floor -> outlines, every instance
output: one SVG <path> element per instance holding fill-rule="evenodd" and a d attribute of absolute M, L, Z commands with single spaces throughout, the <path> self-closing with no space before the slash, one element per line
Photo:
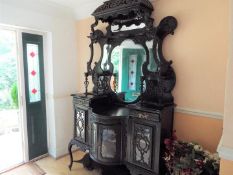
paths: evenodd
<path fill-rule="evenodd" d="M 82 165 L 77 163 L 74 163 L 71 172 L 68 167 L 69 163 L 69 156 L 66 156 L 56 160 L 50 157 L 47 157 L 35 162 L 38 167 L 45 172 L 46 175 L 100 175 L 100 173 L 98 170 L 88 171 L 85 169 L 84 169 Z M 35 171 L 34 173 L 27 165 L 23 165 L 23 166 L 16 168 L 14 170 L 7 172 L 1 175 L 37 175 Z M 75 152 L 74 154 L 74 158 L 76 159 L 80 159 L 85 154 L 82 152 Z"/>
<path fill-rule="evenodd" d="M 37 164 L 31 163 L 27 163 L 29 164 L 26 164 L 22 166 L 20 166 L 16 168 L 11 171 L 1 174 L 4 175 L 45 175 L 45 173 Z"/>

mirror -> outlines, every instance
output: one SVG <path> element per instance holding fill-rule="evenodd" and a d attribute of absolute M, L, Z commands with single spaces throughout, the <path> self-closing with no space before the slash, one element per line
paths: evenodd
<path fill-rule="evenodd" d="M 153 48 L 153 40 L 149 40 L 151 41 L 147 41 L 146 44 L 147 47 L 149 51 L 149 63 L 147 67 L 148 70 L 152 72 L 157 72 L 158 66 L 155 61 L 154 57 L 153 53 L 154 55 Z"/>
<path fill-rule="evenodd" d="M 101 69 L 104 71 L 109 71 L 110 67 L 108 60 L 109 52 L 110 54 L 111 45 L 107 44 L 106 43 L 103 47 L 103 54 L 101 64 Z"/>
<path fill-rule="evenodd" d="M 145 23 L 142 23 L 138 25 L 133 24 L 129 26 L 124 25 L 122 26 L 116 25 L 112 25 L 111 28 L 112 33 L 113 32 L 126 31 L 130 31 L 136 29 L 141 29 L 145 27 Z"/>
<path fill-rule="evenodd" d="M 142 66 L 146 59 L 146 54 L 144 49 L 141 45 L 137 44 L 136 44 L 131 40 L 125 40 L 121 45 L 114 48 L 111 55 L 111 61 L 113 65 L 114 69 L 113 72 L 115 81 L 111 82 L 112 89 L 115 90 L 118 95 L 118 97 L 122 100 L 126 102 L 132 102 L 136 100 L 140 95 L 141 89 Z"/>
<path fill-rule="evenodd" d="M 142 67 L 146 60 L 146 52 L 142 45 L 138 44 L 135 44 L 133 40 L 127 39 L 118 46 L 113 49 L 111 55 L 111 62 L 114 68 L 113 71 L 113 76 L 110 83 L 112 90 L 117 93 L 118 97 L 125 102 L 132 102 L 136 100 L 140 96 L 141 90 L 141 77 L 143 74 Z M 152 72 L 157 72 L 157 65 L 154 59 L 153 50 L 153 40 L 151 40 L 146 42 L 146 45 L 149 51 L 149 63 L 147 69 Z M 101 69 L 104 71 L 109 71 L 110 68 L 108 59 L 111 48 L 111 45 L 105 44 L 103 48 L 103 55 L 101 63 Z M 143 91 L 146 89 L 144 81 L 143 86 Z"/>

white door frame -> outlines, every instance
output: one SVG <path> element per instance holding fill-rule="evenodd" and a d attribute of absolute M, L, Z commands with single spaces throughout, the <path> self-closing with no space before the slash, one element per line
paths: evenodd
<path fill-rule="evenodd" d="M 3 25 L 0 24 L 0 29 L 10 30 L 15 32 L 16 33 L 17 53 L 17 57 L 18 85 L 19 106 L 20 123 L 21 127 L 22 137 L 23 159 L 24 163 L 28 162 L 29 160 L 28 136 L 27 127 L 27 120 L 26 103 L 25 84 L 24 69 L 23 56 L 22 35 L 23 32 L 26 33 L 41 35 L 43 36 L 43 40 L 44 62 L 44 70 L 46 74 L 46 70 L 47 64 L 45 60 L 47 59 L 48 55 L 47 45 L 48 43 L 47 38 L 48 32 L 43 32 L 35 30 L 33 30 L 25 28 L 17 27 L 13 26 Z M 47 113 L 46 111 L 47 119 L 46 117 L 47 125 L 47 133 L 48 147 L 49 145 L 49 129 L 48 131 L 49 122 Z M 45 94 L 47 92 L 48 82 L 45 75 L 44 79 L 45 83 Z M 46 108 L 47 106 L 47 94 L 46 96 Z"/>

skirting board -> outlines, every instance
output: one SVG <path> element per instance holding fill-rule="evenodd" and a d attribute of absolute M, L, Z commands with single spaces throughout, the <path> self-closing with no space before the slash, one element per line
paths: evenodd
<path fill-rule="evenodd" d="M 219 154 L 220 158 L 227 160 L 233 161 L 233 149 L 231 148 L 229 148 L 225 146 L 223 146 L 222 139 L 223 141 L 222 137 L 221 137 L 217 150 L 217 151 Z"/>
<path fill-rule="evenodd" d="M 221 146 L 218 148 L 218 152 L 220 157 L 221 158 L 225 160 L 233 161 L 233 149 L 232 148 L 224 147 L 226 146 Z"/>
<path fill-rule="evenodd" d="M 175 112 L 186 114 L 192 115 L 194 116 L 205 117 L 221 120 L 223 120 L 223 114 L 215 112 L 204 111 L 188 108 L 180 107 L 176 107 L 175 110 Z"/>

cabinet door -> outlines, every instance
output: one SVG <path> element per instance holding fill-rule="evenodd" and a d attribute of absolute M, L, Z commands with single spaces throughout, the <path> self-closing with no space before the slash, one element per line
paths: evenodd
<path fill-rule="evenodd" d="M 130 123 L 131 127 L 129 128 L 130 130 L 130 141 L 128 142 L 130 149 L 130 153 L 128 158 L 130 162 L 134 164 L 149 170 L 153 170 L 154 172 L 158 172 L 159 170 L 160 144 L 160 123 L 158 122 L 148 122 L 144 120 L 138 119 L 131 119 Z"/>
<path fill-rule="evenodd" d="M 87 112 L 89 111 L 80 108 L 76 106 L 75 107 L 75 138 L 80 141 L 85 142 L 87 141 L 86 135 L 87 135 L 86 131 L 87 121 Z"/>
<path fill-rule="evenodd" d="M 105 163 L 111 162 L 111 163 L 115 162 L 119 162 L 121 159 L 121 145 L 122 147 L 121 138 L 121 125 L 104 125 L 100 124 L 99 127 L 100 135 L 99 142 L 100 144 L 98 152 L 99 153 L 98 158 L 103 162 L 107 162 Z"/>
<path fill-rule="evenodd" d="M 122 147 L 121 134 L 121 125 L 117 124 L 118 125 L 105 125 L 100 123 L 94 122 L 93 122 L 91 126 L 91 130 L 90 141 L 91 145 L 90 152 L 91 156 L 98 162 L 109 164 L 118 163 L 121 161 L 122 154 L 121 151 Z"/>

